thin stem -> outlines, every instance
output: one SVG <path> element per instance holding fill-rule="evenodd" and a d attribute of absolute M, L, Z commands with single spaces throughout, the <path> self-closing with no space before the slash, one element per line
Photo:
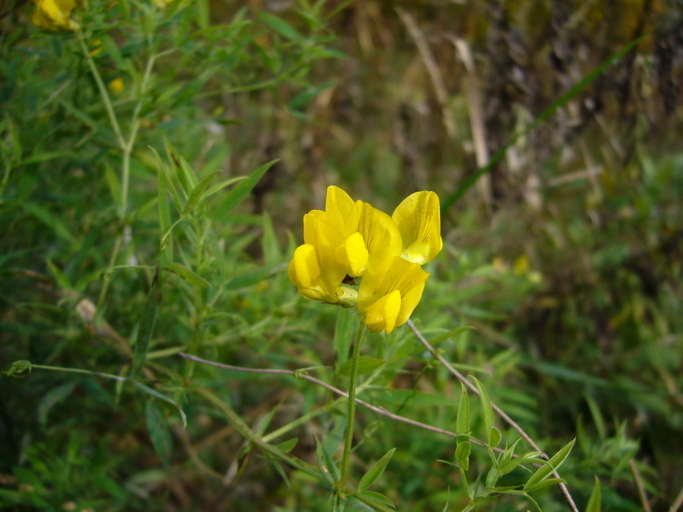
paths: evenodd
<path fill-rule="evenodd" d="M 354 343 L 351 371 L 349 381 L 348 404 L 347 424 L 341 469 L 341 473 L 337 488 L 344 489 L 348 472 L 351 448 L 353 441 L 353 436 L 355 416 L 355 408 L 356 402 L 355 398 L 356 390 L 356 383 L 360 354 L 360 348 L 365 330 L 365 325 L 363 319 L 361 319 Z"/>
<path fill-rule="evenodd" d="M 457 370 L 432 346 L 415 326 L 411 319 L 406 322 L 419 340 L 441 364 L 448 369 L 448 371 L 474 393 L 478 396 L 480 395 L 478 388 L 474 385 L 462 374 Z M 493 410 L 521 436 L 534 450 L 539 452 L 544 459 L 548 460 L 549 458 L 525 431 L 501 409 L 493 403 L 491 403 Z M 574 512 L 579 512 L 566 486 L 563 482 L 559 482 L 558 485 L 571 509 Z M 557 471 L 553 471 L 552 475 L 556 478 L 561 478 Z"/>
<path fill-rule="evenodd" d="M 261 369 L 232 366 L 204 359 L 185 353 L 178 353 L 182 357 L 203 364 L 231 371 L 262 374 L 275 374 L 291 376 L 305 380 L 321 386 L 342 397 L 347 399 L 349 394 L 316 378 L 300 372 L 281 369 Z M 458 437 L 457 433 L 443 429 L 398 415 L 387 410 L 387 409 L 370 404 L 358 398 L 354 398 L 357 404 L 385 417 L 423 429 L 454 438 Z M 331 404 L 321 409 L 314 411 L 275 431 L 263 437 L 263 440 L 269 442 L 308 420 L 332 408 L 336 404 Z M 469 440 L 474 444 L 484 446 L 474 439 Z M 357 387 L 356 392 L 365 387 L 366 382 L 362 385 Z M 503 449 L 493 448 L 497 451 L 502 453 Z"/>
<path fill-rule="evenodd" d="M 87 370 L 71 368 L 63 368 L 43 365 L 39 365 L 31 363 L 30 369 L 38 369 L 54 371 L 60 371 L 64 372 L 73 373 L 83 374 L 101 377 L 123 382 L 128 378 L 119 376 L 98 372 Z"/>

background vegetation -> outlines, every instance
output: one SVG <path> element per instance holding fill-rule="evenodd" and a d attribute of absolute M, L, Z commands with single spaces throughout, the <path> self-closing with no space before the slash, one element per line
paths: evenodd
<path fill-rule="evenodd" d="M 428 268 L 432 275 L 413 321 L 444 358 L 482 382 L 489 394 L 550 456 L 577 438 L 560 471 L 579 510 L 631 510 L 680 510 L 683 503 L 682 277 L 683 237 L 680 85 L 683 78 L 683 8 L 677 0 L 337 2 L 91 1 L 71 14 L 83 28 L 78 32 L 42 32 L 30 23 L 33 3 L 7 0 L 0 5 L 0 227 L 0 386 L 0 505 L 10 510 L 331 510 L 330 489 L 345 424 L 343 400 L 301 376 L 239 373 L 181 359 L 179 351 L 243 368 L 299 370 L 343 390 L 353 316 L 299 297 L 284 271 L 301 234 L 301 215 L 323 204 L 326 185 L 335 184 L 387 211 L 413 190 L 435 190 L 442 199 L 445 250 Z M 469 458 L 455 455 L 456 439 L 359 408 L 351 474 L 354 486 L 385 453 L 397 449 L 371 489 L 389 498 L 399 511 L 466 510 L 570 509 L 556 486 L 521 489 L 536 469 L 531 463 L 502 472 L 486 408 L 470 391 L 471 425 L 465 426 L 462 386 L 405 326 L 390 335 L 370 335 L 361 398 L 390 412 L 481 441 Z M 520 436 L 496 415 L 504 449 Z M 382 510 L 380 501 L 348 500 L 347 509 Z M 588 504 L 596 476 L 602 493 Z M 532 451 L 520 440 L 516 454 Z"/>

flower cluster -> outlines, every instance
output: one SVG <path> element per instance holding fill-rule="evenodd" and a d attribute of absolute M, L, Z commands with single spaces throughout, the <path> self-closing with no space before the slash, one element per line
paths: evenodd
<path fill-rule="evenodd" d="M 355 307 L 363 315 L 365 324 L 371 332 L 390 331 L 406 322 L 419 302 L 429 275 L 420 267 L 437 256 L 443 245 L 440 233 L 439 198 L 434 192 L 424 191 L 414 193 L 401 202 L 391 216 L 362 201 L 353 201 L 349 195 L 340 188 L 332 186 L 327 189 L 325 211 L 313 210 L 304 216 L 304 244 L 296 249 L 288 270 L 289 279 L 304 297 L 346 307 Z M 357 290 L 352 285 L 361 277 L 360 285 Z"/>
<path fill-rule="evenodd" d="M 80 28 L 79 24 L 70 18 L 71 13 L 76 5 L 75 0 L 36 0 L 36 9 L 32 17 L 32 23 L 42 30 L 51 30 L 76 31 Z"/>

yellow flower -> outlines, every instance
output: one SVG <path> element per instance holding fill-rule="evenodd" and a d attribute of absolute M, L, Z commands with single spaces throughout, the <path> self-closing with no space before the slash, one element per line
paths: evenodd
<path fill-rule="evenodd" d="M 116 78 L 109 82 L 108 86 L 109 90 L 113 95 L 117 96 L 122 93 L 125 87 L 124 81 L 120 78 Z"/>
<path fill-rule="evenodd" d="M 403 249 L 402 256 L 409 261 L 422 265 L 434 259 L 444 246 L 440 233 L 440 212 L 439 197 L 432 191 L 420 191 L 412 194 L 402 201 L 392 214 L 392 218 L 398 227 L 403 241 Z"/>
<path fill-rule="evenodd" d="M 302 295 L 310 299 L 356 308 L 362 314 L 366 326 L 372 332 L 391 331 L 407 321 L 421 298 L 429 274 L 421 269 L 420 265 L 432 260 L 442 248 L 438 197 L 432 192 L 418 192 L 405 199 L 396 209 L 392 217 L 362 201 L 355 201 L 339 187 L 328 187 L 325 211 L 313 210 L 304 216 L 304 244 L 296 249 L 288 269 L 288 277 Z M 351 287 L 358 277 L 362 278 L 358 291 Z"/>
<path fill-rule="evenodd" d="M 425 284 L 429 276 L 418 264 L 410 262 L 398 255 L 381 261 L 378 265 L 369 268 L 363 278 L 358 293 L 358 311 L 364 315 L 366 327 L 372 332 L 380 332 L 384 330 L 390 334 L 395 327 L 402 325 L 406 322 L 421 299 Z"/>
<path fill-rule="evenodd" d="M 75 6 L 74 0 L 36 0 L 36 9 L 32 16 L 32 22 L 39 28 L 45 30 L 56 30 L 75 31 L 79 29 L 80 25 L 69 18 L 70 15 Z"/>

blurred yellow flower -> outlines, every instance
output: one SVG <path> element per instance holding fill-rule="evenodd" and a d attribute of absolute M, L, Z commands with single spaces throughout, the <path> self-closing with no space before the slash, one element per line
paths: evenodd
<path fill-rule="evenodd" d="M 120 78 L 115 78 L 115 79 L 109 82 L 108 87 L 109 91 L 114 95 L 117 96 L 122 93 L 125 87 L 124 81 Z"/>
<path fill-rule="evenodd" d="M 347 307 L 356 307 L 363 316 L 366 325 L 371 332 L 390 331 L 406 322 L 420 300 L 428 275 L 419 266 L 432 260 L 441 249 L 439 199 L 433 192 L 419 192 L 411 195 L 398 206 L 392 217 L 362 201 L 355 201 L 342 189 L 332 186 L 327 189 L 325 211 L 313 210 L 304 216 L 304 244 L 296 249 L 288 269 L 289 279 L 304 297 Z M 357 278 L 362 278 L 358 292 L 354 287 Z"/>
<path fill-rule="evenodd" d="M 31 18 L 34 25 L 43 30 L 53 30 L 76 31 L 80 28 L 79 24 L 69 18 L 70 15 L 75 6 L 74 0 L 36 0 L 36 9 Z"/>

